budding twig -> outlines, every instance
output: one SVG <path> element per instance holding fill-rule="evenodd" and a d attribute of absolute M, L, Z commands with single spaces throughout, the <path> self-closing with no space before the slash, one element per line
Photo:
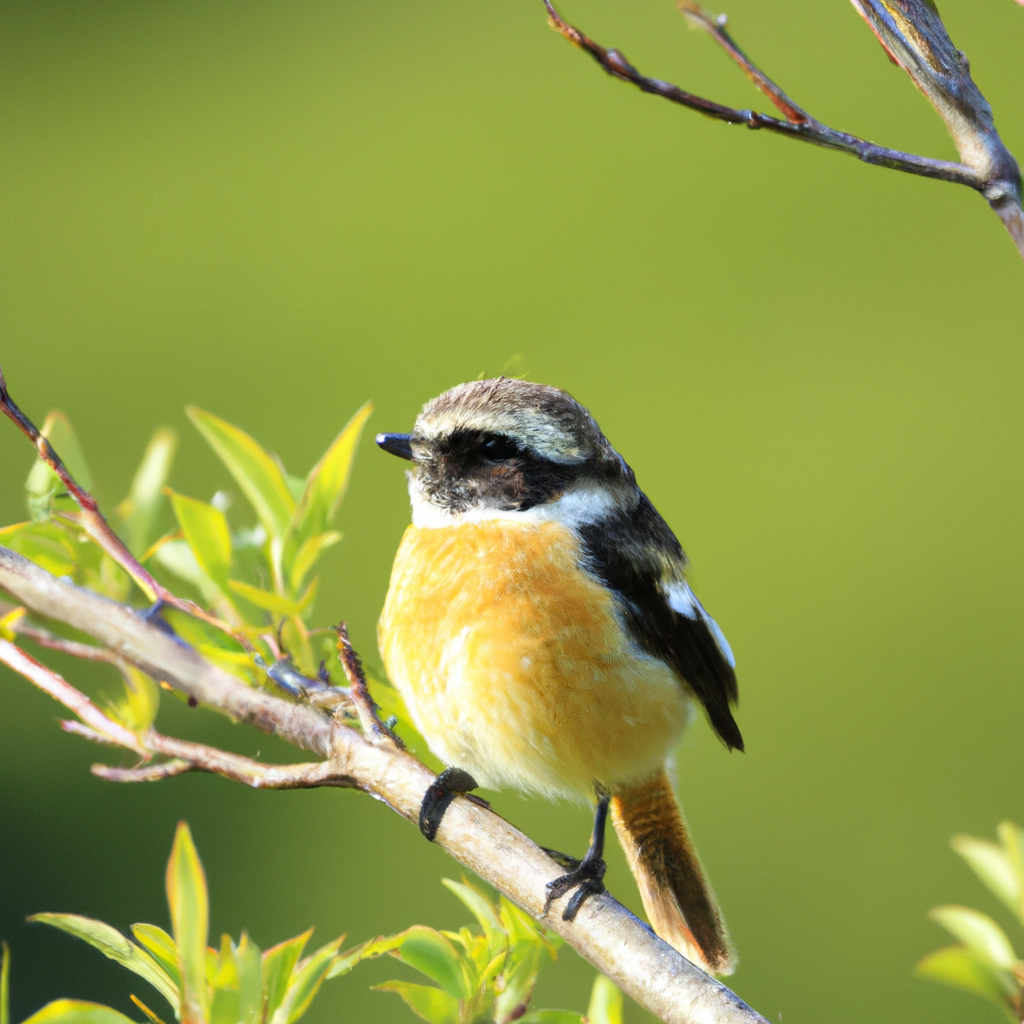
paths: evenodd
<path fill-rule="evenodd" d="M 851 0 L 893 57 L 923 91 L 952 132 L 963 163 L 944 161 L 891 149 L 824 125 L 796 104 L 745 55 L 726 30 L 726 17 L 715 18 L 691 0 L 679 0 L 680 11 L 695 25 L 708 32 L 782 114 L 782 119 L 750 109 L 736 109 L 692 94 L 671 83 L 641 74 L 619 50 L 605 48 L 562 19 L 550 0 L 543 0 L 552 27 L 577 47 L 584 50 L 610 75 L 652 94 L 727 123 L 743 125 L 852 155 L 865 163 L 968 186 L 982 193 L 1001 219 L 1024 258 L 1024 215 L 1021 210 L 1021 180 L 1018 166 L 996 132 L 989 105 L 970 78 L 968 60 L 953 46 L 937 13 L 927 0 Z"/>

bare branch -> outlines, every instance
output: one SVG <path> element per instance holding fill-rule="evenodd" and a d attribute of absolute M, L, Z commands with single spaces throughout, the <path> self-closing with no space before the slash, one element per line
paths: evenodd
<path fill-rule="evenodd" d="M 744 125 L 852 155 L 865 163 L 968 186 L 984 194 L 1007 228 L 1024 257 L 1024 218 L 1021 214 L 1021 185 L 1016 163 L 995 132 L 990 108 L 968 75 L 966 58 L 953 48 L 938 17 L 926 0 L 893 0 L 905 9 L 928 9 L 935 40 L 941 36 L 963 64 L 934 98 L 925 86 L 931 79 L 918 67 L 928 65 L 929 55 L 946 54 L 936 41 L 934 47 L 914 50 L 903 36 L 898 36 L 908 48 L 907 64 L 897 58 L 932 101 L 954 132 L 964 163 L 948 162 L 890 149 L 822 124 L 791 100 L 770 78 L 754 65 L 727 32 L 725 15 L 714 18 L 691 0 L 680 0 L 680 9 L 691 22 L 709 33 L 783 115 L 784 120 L 749 109 L 735 109 L 689 93 L 676 85 L 641 74 L 619 50 L 605 48 L 562 19 L 549 0 L 544 0 L 551 26 L 574 45 L 586 51 L 610 75 L 654 95 L 727 123 Z M 876 0 L 852 0 L 874 29 L 881 11 L 892 11 L 892 5 Z M 881 29 L 875 31 L 889 48 Z M 891 46 L 899 45 L 895 34 Z"/>
<path fill-rule="evenodd" d="M 954 46 L 932 0 L 850 0 L 894 61 L 900 65 L 924 94 L 945 123 L 964 163 L 975 171 L 981 184 L 980 188 L 1024 256 L 1024 215 L 1021 204 L 1022 188 L 1019 166 L 997 132 L 991 107 L 971 78 L 969 62 L 965 54 Z"/>
<path fill-rule="evenodd" d="M 392 743 L 378 743 L 305 704 L 292 704 L 249 686 L 201 658 L 195 651 L 138 616 L 130 609 L 54 577 L 15 553 L 0 547 L 0 586 L 32 611 L 78 628 L 157 679 L 165 680 L 204 703 L 324 756 L 326 761 L 277 767 L 154 732 L 130 738 L 148 753 L 170 758 L 162 764 L 132 769 L 97 767 L 96 773 L 116 781 L 153 781 L 193 770 L 214 772 L 258 788 L 290 788 L 328 785 L 358 788 L 384 802 L 412 823 L 417 823 L 423 794 L 434 781 L 433 772 Z M 608 894 L 590 899 L 572 922 L 563 921 L 558 906 L 545 923 L 642 1005 L 669 1024 L 766 1024 L 765 1020 L 727 988 L 682 957 Z M 547 884 L 564 871 L 539 846 L 491 811 L 462 796 L 451 804 L 435 839 L 451 855 L 537 919 L 543 918 Z M 92 739 L 91 728 L 69 723 L 72 731 Z"/>

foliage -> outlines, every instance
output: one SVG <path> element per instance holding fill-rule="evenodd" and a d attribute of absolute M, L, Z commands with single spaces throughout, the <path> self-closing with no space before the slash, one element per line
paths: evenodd
<path fill-rule="evenodd" d="M 330 527 L 348 484 L 355 447 L 372 408 L 369 402 L 359 409 L 304 478 L 290 475 L 277 457 L 239 428 L 210 413 L 190 407 L 189 418 L 225 465 L 255 516 L 255 522 L 232 524 L 227 514 L 233 498 L 221 490 L 207 502 L 170 490 L 167 485 L 178 440 L 172 430 L 157 429 L 135 474 L 128 497 L 117 506 L 114 524 L 130 550 L 159 578 L 173 577 L 176 590 L 184 584 L 260 656 L 257 660 L 236 639 L 195 618 L 165 608 L 162 613 L 181 637 L 210 659 L 250 684 L 267 685 L 266 667 L 284 659 L 307 677 L 317 677 L 319 661 L 334 658 L 333 636 L 316 638 L 309 626 L 319 581 L 314 572 L 319 557 L 342 537 Z M 37 459 L 25 484 L 30 520 L 0 529 L 0 541 L 50 572 L 122 602 L 142 599 L 127 573 L 89 537 L 78 521 L 76 508 L 56 474 L 42 461 Z M 125 672 L 123 695 L 110 699 L 109 711 L 131 730 L 140 732 L 153 723 L 160 699 L 156 684 L 137 669 Z M 42 428 L 78 482 L 88 488 L 91 478 L 85 456 L 68 419 L 62 413 L 50 413 Z M 159 537 L 155 536 L 168 499 L 177 525 Z M 7 635 L 23 612 L 17 609 L 0 621 L 0 635 Z M 271 674 L 272 686 L 280 686 L 284 672 Z"/>
<path fill-rule="evenodd" d="M 209 904 L 205 875 L 186 822 L 180 822 L 165 873 L 172 934 L 151 923 L 131 926 L 134 942 L 103 922 L 72 914 L 41 913 L 31 918 L 77 936 L 149 983 L 165 998 L 180 1024 L 293 1024 L 306 1013 L 324 981 L 349 973 L 359 962 L 388 954 L 425 976 L 433 985 L 391 980 L 375 988 L 398 993 L 416 1015 L 433 1024 L 474 1024 L 478 1022 L 552 1024 L 622 1024 L 622 994 L 607 978 L 597 976 L 587 1016 L 560 1010 L 527 1011 L 541 965 L 554 957 L 558 939 L 501 896 L 496 904 L 468 881 L 444 883 L 474 915 L 480 928 L 445 932 L 418 925 L 392 936 L 377 938 L 340 953 L 343 935 L 303 958 L 302 954 L 313 929 L 261 952 L 244 931 L 237 942 L 224 934 L 219 949 L 207 947 Z M 80 1000 L 59 999 L 32 1014 L 23 1024 L 134 1024 L 131 1019 L 110 1007 Z M 8 1001 L 9 954 L 5 943 L 0 971 L 0 1024 L 9 1024 Z M 130 997 L 152 1024 L 164 1022 L 134 994 Z"/>
<path fill-rule="evenodd" d="M 237 941 L 223 935 L 219 949 L 207 948 L 209 909 L 205 876 L 186 824 L 179 824 L 165 878 L 172 933 L 150 924 L 132 925 L 133 941 L 103 922 L 71 914 L 40 914 L 31 918 L 79 937 L 145 980 L 162 995 L 181 1024 L 292 1024 L 304 1014 L 324 981 L 348 973 L 360 962 L 388 954 L 429 981 L 391 980 L 376 988 L 397 994 L 418 1017 L 437 1024 L 520 1021 L 524 1024 L 621 1024 L 622 993 L 601 975 L 595 981 L 587 1017 L 571 1011 L 528 1009 L 541 966 L 554 958 L 559 939 L 501 896 L 496 903 L 466 880 L 444 882 L 472 913 L 479 927 L 449 932 L 416 925 L 396 935 L 378 937 L 341 953 L 341 937 L 302 958 L 313 929 L 262 952 L 244 932 Z M 313 570 L 320 555 L 342 537 L 329 527 L 345 491 L 357 442 L 371 406 L 363 406 L 304 478 L 293 477 L 247 433 L 208 412 L 189 408 L 189 417 L 226 467 L 255 514 L 256 524 L 242 527 L 229 521 L 230 496 L 219 491 L 208 503 L 167 488 L 177 440 L 172 430 L 159 429 L 150 441 L 126 499 L 117 508 L 119 532 L 133 554 L 156 574 L 169 574 L 185 584 L 227 625 L 227 632 L 196 618 L 162 608 L 175 632 L 204 655 L 252 685 L 274 685 L 301 699 L 327 684 L 325 661 L 336 657 L 333 636 L 323 639 L 319 669 L 309 626 L 317 585 Z M 43 461 L 35 462 L 25 487 L 31 520 L 0 529 L 0 541 L 51 572 L 122 602 L 140 597 L 127 573 L 87 535 L 59 478 Z M 123 666 L 124 692 L 108 701 L 108 713 L 132 731 L 142 733 L 155 721 L 161 692 L 154 680 L 132 665 Z M 24 1024 L 132 1024 L 119 1010 L 79 1000 L 60 999 L 35 1012 Z M 53 412 L 42 428 L 78 482 L 91 480 L 84 455 L 67 417 Z M 374 695 L 386 715 L 407 716 L 395 691 L 376 686 Z M 0 635 L 13 641 L 25 609 L 13 608 L 0 617 Z M 0 981 L 0 1024 L 8 1024 L 8 956 L 5 946 Z M 167 497 L 177 524 L 171 531 L 155 537 Z M 153 1024 L 161 1019 L 133 994 L 132 1000 Z"/>
<path fill-rule="evenodd" d="M 1024 961 L 1019 958 L 1003 929 L 988 915 L 970 908 L 958 906 L 943 906 L 932 909 L 929 916 L 961 942 L 939 950 L 924 958 L 915 968 L 918 975 L 974 992 L 996 1003 L 1015 1021 L 1024 1021 Z M 999 843 L 964 835 L 955 836 L 951 844 L 991 892 L 1009 908 L 1019 922 L 1024 926 L 1024 830 L 1007 820 L 997 827 Z"/>

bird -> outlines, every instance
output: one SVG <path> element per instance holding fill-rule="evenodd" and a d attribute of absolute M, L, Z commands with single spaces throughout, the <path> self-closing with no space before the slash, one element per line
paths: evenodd
<path fill-rule="evenodd" d="M 407 476 L 413 517 L 400 542 L 377 630 L 384 667 L 431 751 L 448 767 L 424 796 L 419 828 L 433 840 L 445 809 L 458 792 L 508 787 L 557 799 L 595 801 L 594 829 L 582 861 L 548 851 L 568 871 L 548 885 L 546 906 L 572 891 L 562 916 L 571 920 L 588 897 L 604 891 L 604 832 L 609 812 L 654 932 L 692 961 L 715 974 L 730 974 L 736 961 L 721 912 L 691 840 L 670 780 L 671 753 L 700 705 L 726 747 L 743 751 L 743 740 L 730 706 L 737 701 L 735 661 L 727 640 L 687 583 L 688 559 L 675 535 L 636 482 L 634 472 L 606 438 L 587 409 L 562 389 L 503 376 L 461 384 L 426 403 L 409 434 L 381 433 L 375 439 L 380 448 L 411 463 Z"/>

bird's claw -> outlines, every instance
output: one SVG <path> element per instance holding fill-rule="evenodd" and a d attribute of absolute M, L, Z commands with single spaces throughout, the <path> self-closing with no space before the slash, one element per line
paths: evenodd
<path fill-rule="evenodd" d="M 547 896 L 543 913 L 547 914 L 552 903 L 574 889 L 576 890 L 564 909 L 562 919 L 570 922 L 574 920 L 579 910 L 588 898 L 606 892 L 603 880 L 606 870 L 606 865 L 602 858 L 586 859 L 576 862 L 577 866 L 563 875 L 546 884 Z M 569 862 L 573 859 L 566 857 Z"/>

